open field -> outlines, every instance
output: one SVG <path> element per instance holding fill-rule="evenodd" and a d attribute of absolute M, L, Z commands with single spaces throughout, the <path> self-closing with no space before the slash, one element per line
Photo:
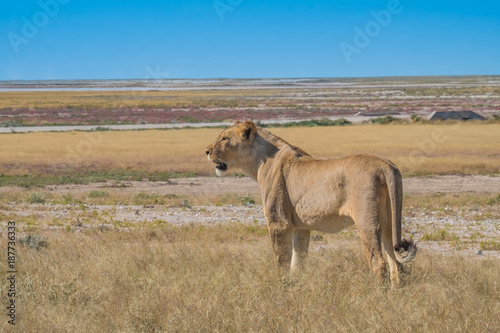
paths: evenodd
<path fill-rule="evenodd" d="M 242 223 L 248 226 L 265 227 L 265 221 L 261 205 L 260 192 L 255 182 L 247 178 L 187 178 L 164 182 L 112 182 L 83 185 L 62 185 L 31 189 L 10 187 L 0 187 L 0 218 L 4 221 L 12 220 L 18 222 L 18 233 L 36 233 L 52 230 L 75 232 L 104 229 L 120 232 L 163 225 L 167 223 L 177 226 L 185 226 L 191 224 L 213 226 L 221 224 Z M 500 177 L 478 176 L 447 176 L 427 178 L 404 178 L 404 190 L 403 233 L 408 237 L 413 237 L 419 240 L 440 242 L 439 251 L 462 250 L 472 255 L 477 249 L 498 251 L 491 254 L 500 257 Z M 356 229 L 350 228 L 340 234 L 341 237 L 357 237 Z"/>
<path fill-rule="evenodd" d="M 475 176 L 463 177 L 405 178 L 403 235 L 419 240 L 420 249 L 416 259 L 406 266 L 405 284 L 399 290 L 391 290 L 375 281 L 362 254 L 360 241 L 354 228 L 348 228 L 338 234 L 313 233 L 307 270 L 295 280 L 278 277 L 258 195 L 245 178 L 212 179 L 216 188 L 201 190 L 197 183 L 208 179 L 182 179 L 165 182 L 136 183 L 116 182 L 85 185 L 64 185 L 33 189 L 2 187 L 0 193 L 0 248 L 7 248 L 6 221 L 16 221 L 17 289 L 17 330 L 12 330 L 6 320 L 0 321 L 0 332 L 111 332 L 116 331 L 139 332 L 288 331 L 295 332 L 352 331 L 449 332 L 495 332 L 499 330 L 500 290 L 498 275 L 500 268 L 500 198 L 494 187 L 480 185 L 497 181 L 497 177 Z M 239 193 L 229 192 L 240 182 L 247 188 Z M 7 304 L 6 288 L 1 288 L 0 303 Z M 1 265 L 7 262 L 6 251 L 0 251 Z M 469 193 L 459 193 L 462 186 Z M 424 187 L 431 193 L 422 193 Z"/>
<path fill-rule="evenodd" d="M 16 222 L 16 331 L 8 324 L 6 315 L 0 323 L 0 332 L 424 332 L 500 332 L 500 283 L 500 123 L 401 123 L 339 127 L 310 127 L 270 128 L 272 132 L 319 158 L 336 158 L 353 154 L 371 153 L 393 160 L 404 176 L 403 236 L 420 241 L 416 259 L 406 266 L 403 286 L 395 291 L 375 280 L 364 258 L 356 229 L 351 227 L 335 235 L 313 232 L 307 269 L 302 275 L 293 279 L 278 276 L 256 183 L 244 177 L 213 178 L 214 166 L 207 161 L 204 148 L 216 138 L 221 129 L 122 131 L 101 130 L 88 132 L 0 134 L 0 267 L 6 271 L 8 241 L 7 221 Z M 0 122 L 3 126 L 63 124 L 170 123 L 250 118 L 258 119 L 305 118 L 382 111 L 422 114 L 438 110 L 476 110 L 492 116 L 500 113 L 499 77 L 457 77 L 449 78 L 410 78 L 289 81 L 271 81 L 267 90 L 261 82 L 230 80 L 218 87 L 204 81 L 181 83 L 201 86 L 196 89 L 151 91 L 48 91 L 0 92 Z M 0 304 L 8 305 L 7 280 L 2 276 Z"/>
<path fill-rule="evenodd" d="M 390 90 L 378 85 L 372 88 L 368 86 L 358 87 L 343 86 L 336 89 L 317 88 L 310 91 L 298 88 L 274 89 L 259 88 L 249 89 L 209 90 L 179 90 L 171 91 L 157 90 L 133 91 L 8 91 L 0 92 L 0 109 L 11 108 L 72 108 L 76 110 L 89 108 L 138 107 L 151 108 L 166 107 L 256 107 L 258 103 L 265 103 L 269 106 L 278 106 L 291 107 L 316 105 L 325 106 L 333 106 L 340 102 L 336 99 L 341 98 L 344 102 L 349 99 L 356 100 L 362 104 L 357 107 L 367 106 L 362 103 L 383 95 L 390 95 L 384 97 L 393 98 L 398 97 L 403 104 L 412 100 L 431 100 L 446 96 L 453 96 L 458 99 L 477 98 L 479 94 L 484 98 L 498 98 L 500 94 L 500 86 L 494 85 L 484 85 L 463 87 L 457 86 L 449 87 L 429 86 L 425 85 L 407 87 L 401 86 L 399 92 L 390 85 Z M 298 105 L 290 105 L 291 102 L 298 102 Z"/>
<path fill-rule="evenodd" d="M 500 286 L 497 281 L 500 268 L 500 202 L 499 169 L 500 124 L 461 123 L 434 125 L 372 125 L 320 128 L 276 128 L 271 130 L 287 140 L 322 158 L 343 156 L 354 153 L 374 153 L 393 159 L 406 175 L 427 174 L 422 178 L 408 177 L 404 179 L 403 235 L 420 241 L 417 258 L 406 266 L 405 283 L 399 290 L 390 290 L 387 284 L 380 285 L 373 276 L 362 254 L 360 240 L 354 227 L 335 234 L 313 233 L 308 264 L 304 274 L 294 279 L 278 277 L 257 188 L 247 178 L 172 178 L 184 173 L 203 175 L 213 174 L 213 166 L 206 159 L 203 148 L 216 137 L 220 129 L 150 131 L 5 134 L 0 136 L 1 185 L 0 190 L 0 248 L 7 249 L 7 220 L 16 222 L 17 294 L 17 331 L 28 332 L 206 332 L 229 331 L 267 332 L 370 332 L 377 331 L 420 332 L 495 332 L 500 330 Z M 1 289 L 0 304 L 8 304 L 5 279 Z M 1 320 L 0 332 L 15 332 L 5 320 Z M 7 261 L 6 250 L 0 252 L 1 268 Z M 437 173 L 461 175 L 455 176 L 429 176 Z"/>
<path fill-rule="evenodd" d="M 500 259 L 453 255 L 443 255 L 436 251 L 421 249 L 416 259 L 408 265 L 404 286 L 397 290 L 389 290 L 374 279 L 362 254 L 359 240 L 348 236 L 313 241 L 306 271 L 302 276 L 294 280 L 280 278 L 274 265 L 270 243 L 265 228 L 237 223 L 210 227 L 199 225 L 176 226 L 166 222 L 131 227 L 126 233 L 103 227 L 73 231 L 45 231 L 40 233 L 41 238 L 24 239 L 16 248 L 18 258 L 17 331 L 28 332 L 215 332 L 219 331 L 252 332 L 378 332 L 382 331 L 415 332 L 494 332 L 500 331 L 500 286 L 498 282 Z M 5 319 L 0 322 L 1 332 L 13 332 Z M 7 298 L 3 287 L 0 302 L 6 304 Z M 1 237 L 0 247 L 6 248 L 6 237 Z M 0 260 L 6 262 L 6 251 L 1 251 Z M 327 243 L 336 247 L 317 245 Z"/>
<path fill-rule="evenodd" d="M 3 185 L 13 184 L 28 185 L 55 183 L 90 182 L 98 180 L 134 180 L 151 179 L 166 180 L 177 175 L 213 175 L 213 166 L 206 159 L 204 148 L 216 138 L 221 129 L 184 129 L 184 130 L 121 131 L 52 133 L 4 134 L 0 136 L 2 143 L 0 150 L 0 180 Z M 353 154 L 371 153 L 388 158 L 396 164 L 405 176 L 423 174 L 498 174 L 500 170 L 500 124 L 457 123 L 453 125 L 370 125 L 339 127 L 314 127 L 276 128 L 270 130 L 289 142 L 302 148 L 314 156 L 320 158 L 336 158 Z"/>
<path fill-rule="evenodd" d="M 92 125 L 162 123 L 189 123 L 220 122 L 224 120 L 250 118 L 255 120 L 284 119 L 301 119 L 355 114 L 359 112 L 394 112 L 425 115 L 433 111 L 462 110 L 478 111 L 487 116 L 500 115 L 500 82 L 497 77 L 486 76 L 482 77 L 440 77 L 403 78 L 270 80 L 226 80 L 212 81 L 194 80 L 187 82 L 175 80 L 155 81 L 119 81 L 94 83 L 98 90 L 42 91 L 23 90 L 33 88 L 66 89 L 93 88 L 89 83 L 60 82 L 52 86 L 50 81 L 39 84 L 0 84 L 0 90 L 4 86 L 8 89 L 18 89 L 18 91 L 0 91 L 0 126 L 45 125 Z M 127 90 L 113 90 L 123 88 Z"/>

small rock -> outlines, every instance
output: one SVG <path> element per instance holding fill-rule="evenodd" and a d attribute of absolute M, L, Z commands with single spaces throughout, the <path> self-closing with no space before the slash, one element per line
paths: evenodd
<path fill-rule="evenodd" d="M 322 252 L 327 248 L 323 245 L 319 245 L 316 249 L 317 252 Z"/>
<path fill-rule="evenodd" d="M 311 240 L 314 241 L 319 241 L 323 240 L 323 236 L 319 235 L 313 235 L 312 237 L 311 235 Z"/>
<path fill-rule="evenodd" d="M 79 219 L 78 217 L 77 220 L 73 225 L 76 227 L 82 227 L 83 225 L 83 224 Z"/>
<path fill-rule="evenodd" d="M 477 250 L 476 254 L 478 255 L 482 255 L 482 250 Z"/>

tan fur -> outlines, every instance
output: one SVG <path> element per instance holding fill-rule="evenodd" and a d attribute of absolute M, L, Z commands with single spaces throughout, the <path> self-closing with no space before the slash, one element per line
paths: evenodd
<path fill-rule="evenodd" d="M 411 241 L 401 240 L 402 180 L 399 170 L 391 162 L 372 155 L 359 155 L 333 160 L 317 160 L 299 148 L 293 146 L 250 121 L 238 123 L 222 132 L 214 143 L 208 146 L 206 150 L 209 160 L 215 163 L 219 175 L 228 170 L 240 170 L 258 181 L 261 192 L 264 210 L 276 258 L 281 268 L 286 271 L 291 268 L 292 272 L 298 271 L 303 265 L 308 250 L 310 231 L 337 232 L 350 225 L 355 224 L 361 238 L 365 255 L 374 272 L 382 278 L 386 275 L 386 263 L 382 252 L 385 252 L 390 271 L 390 279 L 393 284 L 399 284 L 400 263 L 408 262 L 416 256 L 416 245 Z"/>

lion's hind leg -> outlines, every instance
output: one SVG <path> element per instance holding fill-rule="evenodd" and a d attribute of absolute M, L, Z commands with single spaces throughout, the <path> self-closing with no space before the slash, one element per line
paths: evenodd
<path fill-rule="evenodd" d="M 391 284 L 393 288 L 400 285 L 400 279 L 399 274 L 401 270 L 401 265 L 398 261 L 395 255 L 394 251 L 393 236 L 393 232 L 391 212 L 391 204 L 387 190 L 384 189 L 381 193 L 380 200 L 380 223 L 382 231 L 382 241 L 387 260 L 389 267 Z"/>
<path fill-rule="evenodd" d="M 400 285 L 400 279 L 399 274 L 401 270 L 401 264 L 397 260 L 394 253 L 394 249 L 392 243 L 392 229 L 389 225 L 384 231 L 382 236 L 384 240 L 382 240 L 387 259 L 389 265 L 390 275 L 390 279 L 392 287 L 396 287 Z"/>
<path fill-rule="evenodd" d="M 385 280 L 387 273 L 386 263 L 382 254 L 380 236 L 378 232 L 372 233 L 360 233 L 360 237 L 363 243 L 363 248 L 365 256 L 373 272 L 379 279 L 382 283 Z"/>
<path fill-rule="evenodd" d="M 303 230 L 295 229 L 293 235 L 292 239 L 293 247 L 293 251 L 291 263 L 291 273 L 296 274 L 303 270 L 308 251 L 309 244 L 310 238 L 310 230 Z"/>
<path fill-rule="evenodd" d="M 381 226 L 380 225 L 380 211 L 378 205 L 363 205 L 356 210 L 353 217 L 362 242 L 365 256 L 374 274 L 378 276 L 381 282 L 385 280 L 387 273 L 386 262 L 383 256 L 382 251 Z"/>

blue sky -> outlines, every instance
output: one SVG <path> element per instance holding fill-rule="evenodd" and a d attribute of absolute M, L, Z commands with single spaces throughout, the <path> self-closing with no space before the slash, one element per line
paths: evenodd
<path fill-rule="evenodd" d="M 336 77 L 431 75 L 500 75 L 500 1 L 470 1 L 388 0 L 383 1 L 335 0 L 300 1 L 294 0 L 173 0 L 153 1 L 125 0 L 121 1 L 65 0 L 5 0 L 0 3 L 0 80 L 35 79 L 203 78 Z"/>

